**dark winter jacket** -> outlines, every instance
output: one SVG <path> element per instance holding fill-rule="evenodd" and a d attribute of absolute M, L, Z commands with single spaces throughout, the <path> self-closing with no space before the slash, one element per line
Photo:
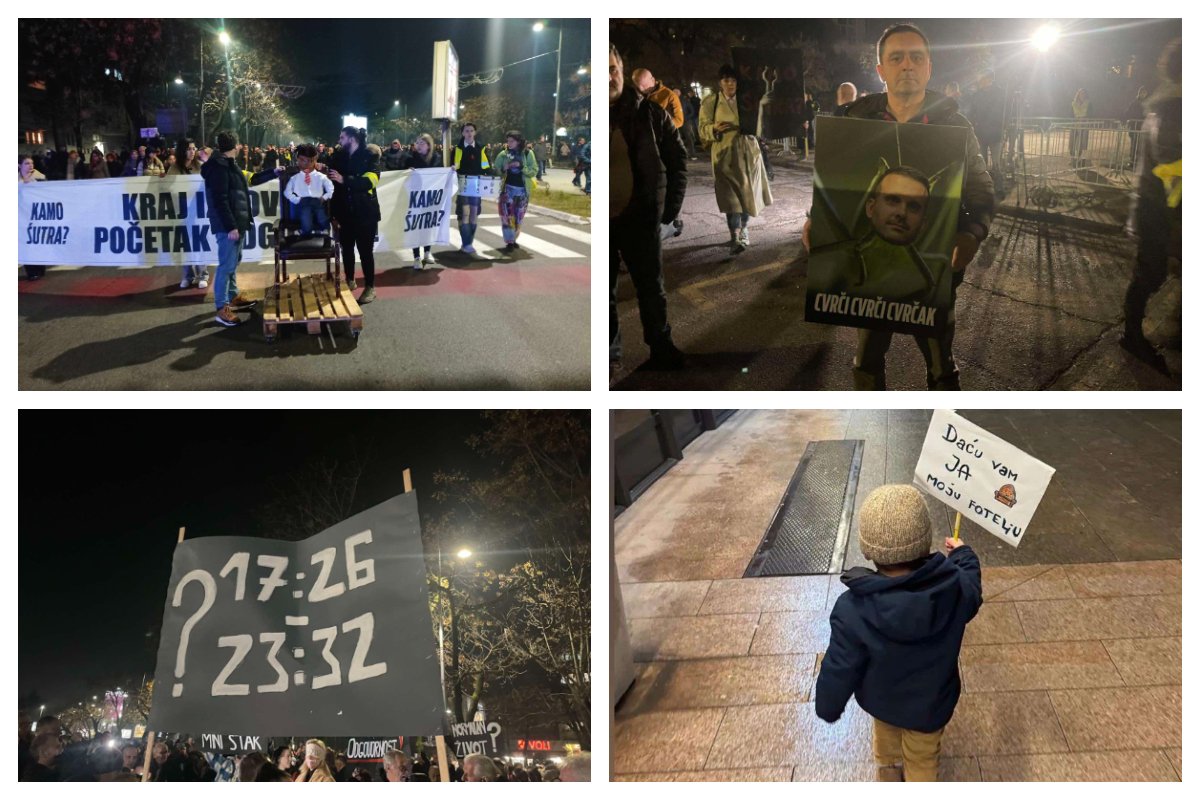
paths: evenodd
<path fill-rule="evenodd" d="M 242 231 L 248 231 L 253 223 L 248 187 L 266 182 L 275 178 L 275 173 L 269 170 L 253 175 L 247 183 L 247 176 L 233 160 L 219 153 L 214 153 L 202 167 L 201 174 L 204 179 L 208 217 L 213 233 L 227 233 L 235 229 Z"/>
<path fill-rule="evenodd" d="M 362 146 L 351 155 L 348 148 L 338 149 L 329 161 L 329 169 L 338 171 L 344 178 L 342 183 L 334 182 L 335 191 L 331 203 L 333 216 L 343 222 L 371 223 L 379 221 L 381 217 L 376 188 L 380 179 L 380 158 L 373 154 L 369 148 Z"/>
<path fill-rule="evenodd" d="M 982 602 L 980 565 L 971 548 L 964 545 L 953 550 L 948 558 L 939 553 L 931 554 L 917 570 L 905 576 L 887 577 L 859 566 L 841 576 L 848 589 L 837 601 L 830 615 L 831 637 L 816 684 L 815 711 L 826 722 L 836 722 L 852 694 L 864 711 L 883 722 L 906 729 L 932 733 L 944 727 L 952 717 L 961 689 L 957 663 L 966 624 L 977 614 Z"/>
<path fill-rule="evenodd" d="M 995 199 L 992 179 L 981 156 L 977 138 L 972 130 L 969 134 L 965 176 L 958 226 L 959 231 L 969 230 L 971 222 L 980 225 L 985 235 L 991 224 Z M 971 128 L 971 124 L 959 111 L 956 101 L 937 92 L 927 91 L 922 110 L 910 122 Z M 888 111 L 888 93 L 876 93 L 859 99 L 847 109 L 846 117 L 895 121 Z"/>
<path fill-rule="evenodd" d="M 618 220 L 655 227 L 674 221 L 681 211 L 687 185 L 687 156 L 679 133 L 660 106 L 644 97 L 630 85 L 626 85 L 622 94 L 610 108 L 610 130 L 619 128 L 627 146 L 633 170 L 633 196 Z"/>
<path fill-rule="evenodd" d="M 1182 236 L 1182 203 L 1171 206 L 1169 202 L 1170 194 L 1164 179 L 1154 174 L 1155 168 L 1180 162 L 1182 157 L 1182 97 L 1179 88 L 1170 86 L 1160 90 L 1146 102 L 1147 115 L 1142 126 L 1144 142 L 1139 148 L 1137 169 L 1138 181 L 1132 216 L 1134 232 L 1141 237 L 1143 246 L 1170 248 L 1172 253 L 1178 255 Z"/>
<path fill-rule="evenodd" d="M 383 152 L 383 156 L 384 168 L 389 171 L 407 169 L 408 152 L 404 147 L 394 150 L 390 148 Z"/>

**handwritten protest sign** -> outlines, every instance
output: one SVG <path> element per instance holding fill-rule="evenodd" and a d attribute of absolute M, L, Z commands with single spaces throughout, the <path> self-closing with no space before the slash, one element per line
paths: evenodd
<path fill-rule="evenodd" d="M 165 605 L 150 723 L 155 731 L 253 731 L 262 737 L 319 734 L 350 736 L 392 736 L 397 729 L 441 734 L 444 714 L 437 650 L 432 630 L 415 493 L 397 496 L 299 543 L 246 537 L 206 537 L 182 542 L 177 546 Z"/>
<path fill-rule="evenodd" d="M 1013 546 L 1018 546 L 1054 474 L 1054 469 L 973 423 L 950 411 L 940 410 L 934 412 L 914 474 L 914 482 L 917 487 L 958 511 L 965 517 Z"/>
<path fill-rule="evenodd" d="M 464 758 L 471 754 L 482 754 L 491 757 L 499 756 L 498 740 L 503 730 L 498 722 L 471 721 L 462 723 L 454 723 L 451 727 L 451 734 L 447 736 L 448 743 L 452 745 L 454 753 L 460 758 Z"/>

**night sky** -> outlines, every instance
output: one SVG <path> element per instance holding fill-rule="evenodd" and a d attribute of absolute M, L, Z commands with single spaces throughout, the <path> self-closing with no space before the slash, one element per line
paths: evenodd
<path fill-rule="evenodd" d="M 365 116 L 391 109 L 397 98 L 422 119 L 430 114 L 433 52 L 433 42 L 450 38 L 460 59 L 460 76 L 487 70 L 557 49 L 558 25 L 563 25 L 563 84 L 580 64 L 590 62 L 590 20 L 544 20 L 547 29 L 535 35 L 531 28 L 536 19 L 408 19 L 373 19 L 280 21 L 277 28 L 281 43 L 279 53 L 294 70 L 294 82 L 307 88 L 304 97 L 290 103 L 287 111 L 301 133 L 311 133 L 332 141 L 342 124 L 342 114 L 349 112 Z M 477 86 L 461 90 L 461 99 L 477 96 L 491 89 L 533 94 L 552 99 L 556 57 L 546 56 L 505 70 L 504 78 L 493 87 Z M 226 20 L 227 29 L 236 40 L 238 20 Z"/>
<path fill-rule="evenodd" d="M 486 463 L 464 443 L 467 436 L 484 428 L 478 412 L 374 411 L 213 411 L 200 401 L 193 408 L 148 412 L 20 412 L 19 603 L 19 695 L 36 691 L 50 708 L 83 692 L 89 679 L 152 676 L 155 657 L 145 637 L 160 621 L 179 526 L 186 526 L 188 538 L 212 535 L 263 535 L 255 508 L 283 472 L 292 469 L 316 449 L 332 455 L 346 455 L 351 439 L 368 457 L 367 473 L 358 490 L 355 513 L 403 492 L 402 469 L 411 468 L 423 520 L 440 509 L 430 498 L 435 471 L 458 470 L 469 475 L 490 474 L 495 465 Z"/>

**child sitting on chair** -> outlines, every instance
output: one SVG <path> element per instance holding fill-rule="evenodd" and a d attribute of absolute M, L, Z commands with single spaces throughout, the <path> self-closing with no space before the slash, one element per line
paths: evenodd
<path fill-rule="evenodd" d="M 333 183 L 324 173 L 317 170 L 317 150 L 312 144 L 304 144 L 297 147 L 297 166 L 301 170 L 290 179 L 285 191 L 285 197 L 291 202 L 298 212 L 302 235 L 309 236 L 314 230 L 324 231 L 330 224 L 322 202 L 333 197 L 334 190 Z"/>

